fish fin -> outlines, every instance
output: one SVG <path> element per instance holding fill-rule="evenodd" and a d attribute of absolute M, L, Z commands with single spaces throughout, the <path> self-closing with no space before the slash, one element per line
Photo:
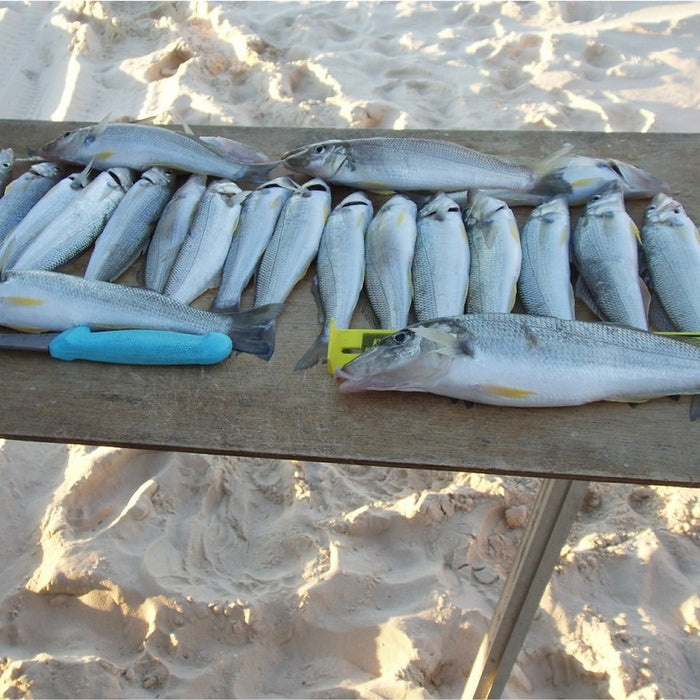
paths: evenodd
<path fill-rule="evenodd" d="M 651 300 L 651 293 L 647 285 L 641 276 L 639 276 L 638 281 L 642 298 L 645 314 L 648 316 Z"/>
<path fill-rule="evenodd" d="M 700 395 L 694 395 L 691 400 L 690 413 L 690 421 L 697 421 L 700 417 Z"/>
<path fill-rule="evenodd" d="M 515 387 L 496 385 L 481 385 L 480 389 L 489 394 L 500 397 L 513 399 L 526 398 L 537 393 L 534 391 Z"/>
<path fill-rule="evenodd" d="M 276 320 L 286 306 L 282 304 L 268 304 L 253 309 L 229 315 L 229 323 L 225 331 L 232 341 L 234 350 L 252 353 L 265 360 L 269 360 L 273 356 L 275 344 Z"/>
<path fill-rule="evenodd" d="M 194 137 L 196 134 L 188 124 L 183 122 L 181 126 L 182 126 L 183 131 L 186 135 Z"/>
<path fill-rule="evenodd" d="M 311 292 L 316 305 L 317 313 L 317 320 L 319 324 L 323 324 L 325 319 L 325 314 L 323 309 L 323 305 L 320 293 L 318 275 L 314 274 L 312 278 Z"/>
<path fill-rule="evenodd" d="M 320 362 L 325 363 L 328 350 L 328 336 L 325 329 L 317 338 L 309 349 L 296 364 L 294 368 L 295 372 L 306 370 L 314 366 Z"/>
<path fill-rule="evenodd" d="M 461 338 L 445 330 L 432 327 L 418 326 L 412 328 L 413 332 L 418 336 L 431 341 L 437 345 L 435 352 L 442 355 L 451 356 L 459 356 L 465 354 Z"/>
<path fill-rule="evenodd" d="M 562 194 L 569 195 L 573 193 L 573 187 L 562 177 L 562 173 L 570 159 L 571 152 L 574 147 L 570 144 L 565 144 L 565 146 L 542 160 L 535 164 L 534 168 L 536 179 L 535 192 L 544 192 L 550 195 Z"/>
<path fill-rule="evenodd" d="M 105 130 L 109 124 L 111 116 L 111 112 L 108 112 L 102 120 L 93 127 L 93 131 L 92 135 L 95 137 L 100 136 Z"/>
<path fill-rule="evenodd" d="M 92 169 L 95 158 L 95 156 L 93 156 L 83 170 L 76 174 L 73 182 L 77 184 L 78 187 L 83 188 L 87 186 L 89 180 L 89 176 Z M 77 187 L 72 188 L 77 190 Z"/>
<path fill-rule="evenodd" d="M 261 184 L 267 181 L 270 177 L 270 173 L 278 167 L 283 161 L 271 161 L 267 163 L 244 163 L 246 169 L 244 175 L 241 176 L 241 180 L 255 184 Z"/>

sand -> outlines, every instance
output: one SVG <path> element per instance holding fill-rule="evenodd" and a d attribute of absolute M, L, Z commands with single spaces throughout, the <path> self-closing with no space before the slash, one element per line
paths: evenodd
<path fill-rule="evenodd" d="M 516 551 L 540 480 L 467 474 L 149 452 L 113 448 L 0 441 L 0 558 L 0 692 L 3 697 L 458 697 Z M 700 84 L 697 47 L 700 3 L 558 3 L 127 3 L 5 3 L 0 9 L 0 41 L 5 59 L 0 84 L 0 118 L 98 121 L 104 117 L 160 123 L 464 129 L 540 129 L 656 132 L 697 131 Z M 592 483 L 505 691 L 508 697 L 700 697 L 700 504 L 697 490 Z"/>

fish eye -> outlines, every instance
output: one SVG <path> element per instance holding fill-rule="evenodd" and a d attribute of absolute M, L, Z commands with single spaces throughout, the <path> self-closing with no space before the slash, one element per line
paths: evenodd
<path fill-rule="evenodd" d="M 408 332 L 404 331 L 399 331 L 392 336 L 392 339 L 396 345 L 403 345 L 409 340 L 409 336 Z"/>
<path fill-rule="evenodd" d="M 325 150 L 325 146 L 324 146 L 320 144 L 314 148 L 314 153 L 317 154 L 322 154 Z"/>

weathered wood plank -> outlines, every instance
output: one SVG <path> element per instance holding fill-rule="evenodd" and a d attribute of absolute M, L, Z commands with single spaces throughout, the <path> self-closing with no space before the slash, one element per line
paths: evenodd
<path fill-rule="evenodd" d="M 143 368 L 60 362 L 41 355 L 0 352 L 3 398 L 0 408 L 0 435 L 11 438 L 103 444 L 245 455 L 600 480 L 698 485 L 700 424 L 688 421 L 689 400 L 660 399 L 637 407 L 604 403 L 577 408 L 527 410 L 477 406 L 470 408 L 441 397 L 415 394 L 387 393 L 341 396 L 324 366 L 296 374 L 292 367 L 317 335 L 316 312 L 310 292 L 311 271 L 293 292 L 278 324 L 277 349 L 269 364 L 248 355 L 235 356 L 218 366 L 203 368 Z M 624 158 L 670 181 L 691 215 L 700 220 L 700 211 L 695 190 L 699 137 L 687 134 L 614 134 L 531 132 L 458 132 L 414 131 L 416 135 L 453 140 L 511 160 L 526 161 L 542 158 L 569 141 L 580 154 Z M 303 143 L 339 136 L 337 131 L 326 129 L 197 127 L 198 133 L 220 134 L 249 143 L 274 157 Z M 19 155 L 77 125 L 73 123 L 0 121 L 0 144 L 12 145 Z M 628 209 L 635 220 L 640 223 L 646 202 L 632 202 Z M 379 135 L 383 132 L 357 130 L 350 136 Z M 206 308 L 212 297 L 210 292 L 196 303 Z M 527 208 L 515 211 L 521 223 L 527 217 Z M 346 193 L 339 189 L 334 194 L 334 202 Z M 133 269 L 126 281 L 134 281 Z"/>

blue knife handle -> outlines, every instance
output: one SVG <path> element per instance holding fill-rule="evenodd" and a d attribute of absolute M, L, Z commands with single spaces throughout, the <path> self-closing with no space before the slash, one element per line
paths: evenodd
<path fill-rule="evenodd" d="M 50 342 L 49 351 L 52 357 L 68 361 L 77 359 L 108 363 L 144 365 L 195 365 L 215 364 L 227 358 L 232 353 L 232 340 L 223 333 L 213 332 L 202 335 L 163 331 L 137 329 L 93 332 L 88 327 L 77 327 L 62 332 Z"/>

